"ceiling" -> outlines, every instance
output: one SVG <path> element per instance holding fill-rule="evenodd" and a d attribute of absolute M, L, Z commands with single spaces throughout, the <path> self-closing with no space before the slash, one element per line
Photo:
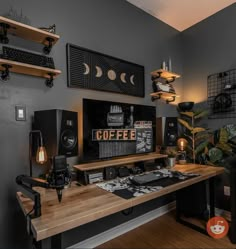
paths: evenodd
<path fill-rule="evenodd" d="M 236 2 L 236 0 L 126 0 L 132 4 L 164 22 L 169 25 L 180 31 L 182 31 L 197 23 L 219 11 L 228 6 Z"/>

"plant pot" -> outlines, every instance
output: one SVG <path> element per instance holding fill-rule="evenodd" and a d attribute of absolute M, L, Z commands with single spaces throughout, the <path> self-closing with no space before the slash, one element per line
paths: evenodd
<path fill-rule="evenodd" d="M 174 167 L 176 163 L 176 158 L 167 158 L 167 166 L 172 167 Z"/>

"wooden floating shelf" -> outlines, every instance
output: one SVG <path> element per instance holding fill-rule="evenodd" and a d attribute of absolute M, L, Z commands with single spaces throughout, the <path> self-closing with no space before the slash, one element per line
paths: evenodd
<path fill-rule="evenodd" d="M 11 72 L 23 74 L 36 76 L 46 78 L 50 78 L 50 74 L 52 74 L 54 79 L 55 77 L 62 73 L 60 72 L 62 71 L 55 69 L 47 68 L 33 65 L 19 62 L 4 59 L 0 59 L 0 71 L 4 71 L 5 69 L 6 68 L 2 65 L 6 65 L 13 66 L 8 70 Z"/>
<path fill-rule="evenodd" d="M 114 166 L 124 165 L 126 164 L 138 162 L 152 160 L 162 158 L 164 158 L 168 156 L 166 155 L 155 153 L 149 153 L 151 154 L 146 154 L 142 155 L 132 156 L 121 158 L 109 160 L 100 161 L 96 162 L 86 163 L 72 166 L 76 169 L 82 171 L 87 171 L 92 170 Z"/>
<path fill-rule="evenodd" d="M 176 98 L 176 97 L 180 97 L 179 95 L 172 93 L 165 92 L 161 91 L 157 92 L 155 92 L 150 94 L 151 98 L 152 96 L 152 101 L 154 101 L 158 99 L 165 99 L 167 104 L 171 103 L 169 102 L 174 102 Z"/>
<path fill-rule="evenodd" d="M 155 92 L 150 94 L 150 96 L 155 97 L 161 96 L 159 97 L 167 99 L 169 98 L 176 97 L 181 97 L 179 95 L 172 93 L 165 92 L 161 91 L 157 92 Z"/>
<path fill-rule="evenodd" d="M 9 25 L 10 26 L 7 30 L 7 31 L 9 34 L 17 36 L 27 40 L 29 40 L 46 45 L 48 45 L 47 37 L 48 38 L 54 39 L 52 41 L 52 45 L 53 45 L 57 42 L 60 37 L 60 36 L 57 35 L 28 25 L 6 18 L 2 16 L 0 16 L 0 23 L 4 23 Z"/>
<path fill-rule="evenodd" d="M 156 70 L 152 72 L 151 73 L 152 76 L 155 77 L 159 78 L 160 77 L 166 79 L 174 79 L 172 78 L 176 79 L 181 77 L 180 75 L 173 72 L 171 72 L 161 69 L 157 69 L 159 70 Z"/>

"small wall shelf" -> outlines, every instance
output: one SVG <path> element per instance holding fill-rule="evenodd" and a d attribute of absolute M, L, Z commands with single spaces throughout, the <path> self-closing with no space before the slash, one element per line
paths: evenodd
<path fill-rule="evenodd" d="M 4 80 L 7 79 L 9 72 L 21 73 L 22 74 L 31 75 L 46 78 L 46 84 L 48 87 L 52 87 L 53 85 L 53 79 L 56 78 L 57 75 L 61 74 L 61 71 L 59 70 L 48 68 L 42 67 L 24 63 L 8 60 L 4 59 L 0 59 L 0 71 L 2 71 L 2 76 L 0 77 Z"/>
<path fill-rule="evenodd" d="M 50 53 L 51 47 L 57 42 L 60 37 L 58 35 L 39 29 L 13 20 L 0 16 L 0 28 L 2 29 L 2 33 L 0 37 L 1 42 L 4 43 L 8 43 L 9 40 L 7 36 L 8 33 L 22 38 L 24 39 L 33 41 L 45 45 L 44 50 L 45 53 Z"/>
<path fill-rule="evenodd" d="M 173 93 L 169 93 L 160 91 L 161 92 L 155 92 L 150 94 L 151 98 L 152 96 L 152 101 L 154 101 L 158 99 L 165 99 L 167 104 L 171 102 L 174 102 L 177 96 L 178 97 L 180 96 L 178 95 Z"/>
<path fill-rule="evenodd" d="M 0 42 L 6 44 L 9 42 L 8 34 L 20 37 L 24 39 L 33 41 L 45 45 L 43 50 L 45 54 L 49 54 L 53 45 L 57 42 L 60 37 L 57 35 L 22 23 L 0 16 Z M 6 81 L 9 77 L 9 72 L 12 72 L 46 78 L 46 82 L 45 82 L 48 87 L 53 87 L 53 80 L 57 75 L 62 74 L 60 70 L 53 69 L 34 65 L 0 58 L 0 63 L 1 79 Z"/>
<path fill-rule="evenodd" d="M 154 92 L 150 94 L 152 102 L 153 101 L 160 99 L 165 99 L 167 104 L 168 104 L 175 101 L 176 97 L 178 97 L 180 96 L 175 93 L 175 89 L 173 87 L 171 83 L 175 81 L 176 79 L 181 77 L 180 75 L 172 72 L 161 69 L 159 69 L 152 72 L 151 73 L 151 77 L 153 84 L 153 90 Z M 157 80 L 160 78 L 161 78 L 165 80 L 165 84 Z"/>
<path fill-rule="evenodd" d="M 174 81 L 175 81 L 175 79 L 182 77 L 178 74 L 171 72 L 161 69 L 157 69 L 159 70 L 156 70 L 152 72 L 151 71 L 152 79 L 153 80 L 160 78 L 166 79 L 166 83 L 170 83 Z"/>

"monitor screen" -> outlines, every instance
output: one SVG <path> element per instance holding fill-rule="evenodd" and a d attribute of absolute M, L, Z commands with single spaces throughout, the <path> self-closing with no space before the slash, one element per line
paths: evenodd
<path fill-rule="evenodd" d="M 83 99 L 83 161 L 87 162 L 96 160 L 109 159 L 122 156 L 139 154 L 142 153 L 149 153 L 155 151 L 156 125 L 156 107 L 150 106 L 106 101 L 86 99 Z"/>

